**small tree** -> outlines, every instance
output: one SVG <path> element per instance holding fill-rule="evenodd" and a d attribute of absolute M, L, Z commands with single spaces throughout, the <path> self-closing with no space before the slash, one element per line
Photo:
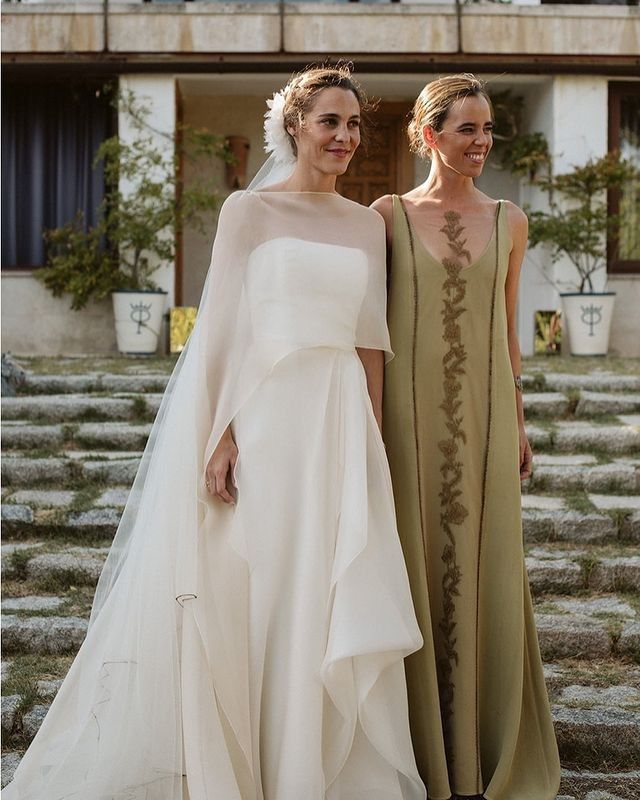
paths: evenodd
<path fill-rule="evenodd" d="M 547 139 L 542 132 L 522 133 L 524 108 L 524 98 L 520 95 L 513 95 L 509 89 L 501 92 L 492 92 L 491 99 L 494 112 L 493 151 L 494 159 L 491 163 L 496 168 L 506 170 L 519 177 L 524 177 L 532 183 L 540 171 L 549 171 L 551 160 Z"/>
<path fill-rule="evenodd" d="M 592 276 L 598 271 L 605 268 L 607 263 L 607 238 L 616 239 L 620 219 L 619 215 L 609 214 L 606 191 L 620 187 L 628 181 L 638 180 L 639 169 L 630 161 L 622 159 L 618 153 L 610 153 L 602 157 L 589 159 L 583 166 L 574 166 L 570 171 L 554 176 L 550 170 L 532 182 L 548 193 L 549 211 L 529 211 L 529 239 L 532 246 L 542 243 L 550 245 L 552 262 L 556 262 L 563 256 L 567 256 L 578 272 L 577 288 L 580 293 L 593 292 Z"/>
<path fill-rule="evenodd" d="M 202 177 L 202 171 L 196 171 L 197 177 L 186 186 L 181 178 L 180 165 L 184 158 L 198 164 L 213 157 L 229 162 L 230 158 L 224 139 L 188 125 L 179 126 L 176 137 L 153 130 L 148 121 L 150 111 L 138 101 L 130 91 L 117 95 L 116 104 L 129 118 L 134 134 L 129 142 L 113 136 L 103 142 L 97 150 L 93 167 L 103 161 L 106 190 L 96 225 L 87 227 L 81 213 L 64 226 L 46 231 L 44 235 L 49 247 L 47 265 L 35 274 L 54 295 L 71 294 L 73 309 L 81 309 L 91 298 L 102 299 L 114 290 L 129 289 L 140 290 L 157 288 L 151 276 L 163 263 L 174 259 L 176 236 L 187 226 L 204 233 L 206 217 L 212 217 L 219 203 L 219 195 L 214 182 Z M 157 135 L 167 138 L 166 151 L 157 141 Z"/>

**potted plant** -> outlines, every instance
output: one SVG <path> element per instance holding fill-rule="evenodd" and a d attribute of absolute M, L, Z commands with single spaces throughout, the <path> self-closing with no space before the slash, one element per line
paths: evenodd
<path fill-rule="evenodd" d="M 46 266 L 35 274 L 57 296 L 67 293 L 71 295 L 71 309 L 82 309 L 90 299 L 100 299 L 112 294 L 118 349 L 124 353 L 148 354 L 156 351 L 163 317 L 166 294 L 154 281 L 153 276 L 160 267 L 174 260 L 176 248 L 176 238 L 186 225 L 203 232 L 204 217 L 217 208 L 219 196 L 211 182 L 199 177 L 187 185 L 182 183 L 180 166 L 183 157 L 198 161 L 213 156 L 229 161 L 228 150 L 222 138 L 188 126 L 180 126 L 176 143 L 169 135 L 166 149 L 162 147 L 161 134 L 151 129 L 147 120 L 150 113 L 129 92 L 117 97 L 120 110 L 129 116 L 133 135 L 125 142 L 114 136 L 103 142 L 97 151 L 94 163 L 103 162 L 106 189 L 97 225 L 87 227 L 81 214 L 65 225 L 45 232 L 49 252 Z"/>
<path fill-rule="evenodd" d="M 568 331 L 572 355 L 606 355 L 608 351 L 609 334 L 615 299 L 615 292 L 596 291 L 593 279 L 595 274 L 607 267 L 607 241 L 615 241 L 620 216 L 610 214 L 607 205 L 607 192 L 637 177 L 639 171 L 632 163 L 623 159 L 616 153 L 610 153 L 602 157 L 589 159 L 583 166 L 575 166 L 565 173 L 554 175 L 550 168 L 541 176 L 536 177 L 533 182 L 547 193 L 549 200 L 549 211 L 529 211 L 529 238 L 532 246 L 543 243 L 549 245 L 552 264 L 565 256 L 576 270 L 577 279 L 567 287 L 572 291 L 560 291 L 564 318 Z"/>

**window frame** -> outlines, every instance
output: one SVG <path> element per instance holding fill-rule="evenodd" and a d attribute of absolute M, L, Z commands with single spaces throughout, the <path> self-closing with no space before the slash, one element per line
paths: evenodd
<path fill-rule="evenodd" d="M 618 82 L 609 82 L 608 93 L 608 151 L 612 152 L 620 149 L 620 135 L 621 101 L 624 96 L 636 96 L 640 98 L 640 81 L 622 81 Z M 610 236 L 607 245 L 607 273 L 613 275 L 640 274 L 640 259 L 621 259 L 616 256 L 616 246 L 615 237 Z M 608 208 L 610 214 L 615 215 L 619 213 L 620 189 L 611 189 L 608 193 Z"/>

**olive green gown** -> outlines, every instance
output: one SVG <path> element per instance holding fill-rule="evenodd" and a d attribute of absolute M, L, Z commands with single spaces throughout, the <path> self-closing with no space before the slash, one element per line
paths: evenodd
<path fill-rule="evenodd" d="M 492 236 L 482 256 L 473 264 L 465 247 L 464 227 L 457 213 L 446 213 L 440 235 L 447 237 L 451 255 L 440 262 L 429 253 L 409 224 L 399 197 L 393 196 L 393 255 L 389 278 L 388 318 L 395 359 L 386 367 L 383 430 L 392 473 L 398 522 L 416 609 L 426 645 L 406 661 L 412 733 L 418 766 L 432 800 L 483 794 L 489 800 L 549 800 L 556 797 L 560 776 L 558 753 L 549 708 L 524 561 L 519 480 L 519 448 L 514 380 L 508 352 L 505 289 L 510 247 L 506 208 L 497 203 Z"/>

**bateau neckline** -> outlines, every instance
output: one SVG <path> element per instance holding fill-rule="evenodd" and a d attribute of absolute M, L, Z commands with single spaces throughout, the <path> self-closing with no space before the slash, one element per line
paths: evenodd
<path fill-rule="evenodd" d="M 341 199 L 349 200 L 337 192 L 327 192 L 308 190 L 300 190 L 296 191 L 292 190 L 275 190 L 271 191 L 259 190 L 252 190 L 246 189 L 246 191 L 252 194 L 267 195 L 317 195 L 329 197 L 337 197 Z"/>

